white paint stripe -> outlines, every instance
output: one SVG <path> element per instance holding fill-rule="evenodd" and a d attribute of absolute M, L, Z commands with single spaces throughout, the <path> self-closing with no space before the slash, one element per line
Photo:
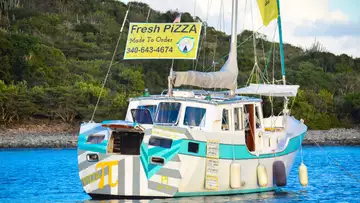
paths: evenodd
<path fill-rule="evenodd" d="M 150 189 L 148 190 L 149 192 L 149 196 L 169 196 L 170 198 L 170 195 L 162 192 Z"/>
<path fill-rule="evenodd" d="M 79 164 L 85 161 L 87 161 L 86 157 L 88 153 L 94 153 L 94 152 L 85 151 L 87 152 L 83 153 L 79 156 L 78 157 L 78 162 Z M 100 153 L 95 153 L 97 154 L 98 154 Z"/>
<path fill-rule="evenodd" d="M 118 165 L 114 166 L 112 168 L 112 181 L 114 184 L 117 180 L 118 184 L 114 187 L 111 187 L 111 194 L 113 195 L 117 195 L 118 193 L 119 182 L 118 177 L 118 167 L 119 169 Z"/>
<path fill-rule="evenodd" d="M 181 138 L 186 138 L 186 136 L 184 134 L 170 131 L 165 130 L 156 128 L 157 129 L 153 129 L 159 133 L 159 136 L 162 136 L 162 133 L 165 134 L 164 138 L 165 137 L 167 137 L 166 134 L 167 135 L 172 136 L 176 136 L 172 139 L 177 140 Z M 156 132 L 155 136 L 158 135 Z"/>
<path fill-rule="evenodd" d="M 139 173 L 140 179 L 140 195 L 147 196 L 148 196 L 148 181 L 142 165 L 140 162 L 140 175 Z"/>
<path fill-rule="evenodd" d="M 170 161 L 168 162 L 162 167 L 165 168 L 177 170 L 179 170 L 180 166 L 181 166 L 181 162 L 178 162 Z"/>
<path fill-rule="evenodd" d="M 133 158 L 131 157 L 126 157 L 125 160 L 125 195 L 132 195 L 133 181 Z"/>

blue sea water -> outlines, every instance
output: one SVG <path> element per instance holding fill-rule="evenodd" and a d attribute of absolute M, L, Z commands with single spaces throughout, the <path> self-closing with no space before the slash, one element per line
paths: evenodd
<path fill-rule="evenodd" d="M 360 147 L 323 147 L 323 150 L 317 147 L 312 147 L 308 146 L 303 148 L 303 159 L 308 168 L 309 178 L 309 185 L 305 188 L 301 186 L 298 180 L 298 167 L 301 161 L 299 152 L 289 177 L 287 186 L 276 192 L 269 192 L 243 195 L 223 196 L 181 198 L 175 199 L 155 200 L 133 201 L 136 202 L 239 202 L 243 201 L 270 202 L 295 202 L 299 201 L 326 202 L 360 202 L 360 183 L 356 179 L 360 180 Z M 0 150 L 0 202 L 109 202 L 133 202 L 124 200 L 108 201 L 93 201 L 87 194 L 83 192 L 78 175 L 76 150 L 72 149 L 12 149 L 10 150 Z"/>

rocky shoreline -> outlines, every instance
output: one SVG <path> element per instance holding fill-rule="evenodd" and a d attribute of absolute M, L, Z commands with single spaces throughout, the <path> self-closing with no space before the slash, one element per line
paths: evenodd
<path fill-rule="evenodd" d="M 78 131 L 74 125 L 61 124 L 52 126 L 45 125 L 29 126 L 0 130 L 0 148 L 77 148 L 77 137 Z M 351 146 L 356 145 L 360 145 L 360 130 L 356 129 L 332 129 L 330 130 L 309 130 L 303 143 L 303 145 L 315 145 L 315 143 L 324 146 L 349 145 Z"/>
<path fill-rule="evenodd" d="M 304 141 L 303 140 L 303 145 L 316 145 L 316 143 L 320 145 L 334 146 L 339 145 L 347 145 L 351 146 L 356 145 L 360 145 L 360 130 L 358 129 L 331 129 L 329 130 L 310 130 L 308 131 Z"/>
<path fill-rule="evenodd" d="M 57 123 L 49 125 L 48 124 L 34 125 L 29 125 L 13 126 L 12 128 L 0 129 L 0 148 L 77 148 L 77 139 L 78 131 L 74 125 L 61 123 Z"/>

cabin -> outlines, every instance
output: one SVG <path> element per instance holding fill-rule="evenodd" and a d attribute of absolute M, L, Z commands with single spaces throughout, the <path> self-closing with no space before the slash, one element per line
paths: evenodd
<path fill-rule="evenodd" d="M 284 134 L 282 122 L 274 122 L 275 120 L 281 121 L 281 118 L 263 118 L 262 103 L 262 99 L 243 96 L 228 97 L 226 94 L 215 93 L 199 90 L 174 90 L 172 98 L 165 94 L 139 97 L 130 99 L 125 121 L 139 123 L 145 129 L 151 130 L 154 125 L 159 126 L 167 126 L 175 128 L 186 128 L 192 135 L 193 139 L 203 141 L 211 139 L 219 140 L 221 143 L 238 144 L 246 145 L 249 152 L 255 154 L 258 152 L 262 153 L 266 151 L 270 152 L 276 148 L 278 142 L 277 138 Z M 144 134 L 138 132 L 126 132 L 126 136 L 120 136 L 121 132 L 117 132 L 119 136 L 111 136 L 108 152 L 135 155 L 140 155 L 140 147 Z M 277 123 L 278 126 L 273 125 Z"/>

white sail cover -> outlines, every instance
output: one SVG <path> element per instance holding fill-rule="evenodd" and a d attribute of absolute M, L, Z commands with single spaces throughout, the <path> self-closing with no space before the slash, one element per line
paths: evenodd
<path fill-rule="evenodd" d="M 229 55 L 229 58 L 220 71 L 216 72 L 211 72 L 207 73 L 205 72 L 191 71 L 183 72 L 174 72 L 175 80 L 173 85 L 177 87 L 183 85 L 189 85 L 201 87 L 206 88 L 224 88 L 234 90 L 237 88 L 237 82 L 238 70 L 237 61 L 232 59 Z"/>
<path fill-rule="evenodd" d="M 297 90 L 298 92 L 299 85 L 283 85 L 263 84 L 250 84 L 249 86 L 242 88 L 237 89 L 235 92 L 237 94 L 254 94 L 267 96 L 284 97 L 295 97 L 297 94 Z"/>
<path fill-rule="evenodd" d="M 236 31 L 237 31 L 236 25 L 237 19 L 237 1 L 233 1 L 232 10 L 232 30 L 230 50 L 229 56 L 226 62 L 223 67 L 219 71 L 215 72 L 202 72 L 194 71 L 178 72 L 174 71 L 172 76 L 174 79 L 173 85 L 176 87 L 183 85 L 187 85 L 196 86 L 204 88 L 225 88 L 230 90 L 235 91 L 237 87 L 238 68 L 237 57 L 237 35 Z"/>

